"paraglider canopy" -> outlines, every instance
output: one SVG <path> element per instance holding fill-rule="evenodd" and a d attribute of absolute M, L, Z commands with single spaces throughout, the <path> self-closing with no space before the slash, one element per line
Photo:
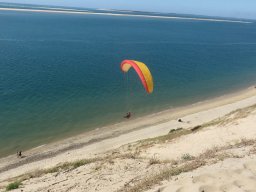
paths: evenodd
<path fill-rule="evenodd" d="M 143 63 L 138 61 L 132 60 L 124 60 L 121 64 L 121 70 L 124 72 L 128 72 L 132 66 L 138 75 L 145 89 L 149 94 L 153 92 L 153 79 L 150 71 L 147 66 Z"/>

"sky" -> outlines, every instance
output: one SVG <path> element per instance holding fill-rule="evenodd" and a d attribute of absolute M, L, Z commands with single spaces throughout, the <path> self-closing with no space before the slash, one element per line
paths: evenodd
<path fill-rule="evenodd" d="M 45 5 L 66 6 L 76 7 L 91 8 L 119 9 L 132 10 L 146 11 L 176 13 L 195 14 L 200 15 L 219 16 L 241 18 L 245 18 L 256 19 L 256 0 L 0 0 L 0 1 L 4 2 L 19 3 L 24 3 Z"/>

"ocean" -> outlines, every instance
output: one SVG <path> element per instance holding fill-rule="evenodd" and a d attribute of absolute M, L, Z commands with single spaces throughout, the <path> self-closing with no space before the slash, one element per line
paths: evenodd
<path fill-rule="evenodd" d="M 10 11 L 0 11 L 0 157 L 14 153 L 18 150 L 24 150 L 53 141 L 71 136 L 99 127 L 121 122 L 126 112 L 131 111 L 135 118 L 167 109 L 187 105 L 229 93 L 256 84 L 256 23 L 236 23 L 165 19 L 117 16 L 22 12 Z M 132 59 L 144 62 L 151 70 L 154 80 L 154 92 L 150 95 L 146 93 L 134 71 L 124 74 L 120 71 L 120 62 L 125 59 Z"/>

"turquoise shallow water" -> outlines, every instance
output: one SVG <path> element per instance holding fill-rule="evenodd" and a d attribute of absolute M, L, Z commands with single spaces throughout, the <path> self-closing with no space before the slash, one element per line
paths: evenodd
<path fill-rule="evenodd" d="M 61 138 L 80 133 L 93 128 L 122 121 L 122 117 L 128 110 L 133 112 L 137 117 L 169 108 L 189 104 L 220 95 L 246 87 L 256 83 L 256 23 L 248 24 L 154 19 L 105 16 L 56 14 L 0 11 L 0 156 L 12 153 L 19 149 L 23 150 Z M 131 71 L 129 75 L 129 83 L 120 70 L 120 62 L 125 59 L 135 59 L 147 63 L 154 77 L 155 89 L 153 95 L 147 95 L 143 89 L 135 73 Z"/>

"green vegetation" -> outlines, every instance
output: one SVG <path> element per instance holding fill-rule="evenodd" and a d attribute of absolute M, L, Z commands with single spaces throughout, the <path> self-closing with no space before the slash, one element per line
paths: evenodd
<path fill-rule="evenodd" d="M 148 148 L 155 144 L 159 144 L 164 143 L 168 141 L 170 141 L 181 136 L 186 135 L 191 133 L 191 130 L 190 130 L 179 128 L 180 129 L 172 130 L 170 131 L 169 134 L 153 138 L 142 140 L 138 143 L 140 143 L 139 147 L 146 148 Z"/>
<path fill-rule="evenodd" d="M 7 184 L 6 191 L 15 190 L 13 189 L 18 189 L 19 187 L 22 183 L 20 181 L 16 181 L 12 183 L 11 182 L 8 186 Z"/>
<path fill-rule="evenodd" d="M 134 186 L 130 187 L 129 186 L 118 191 L 119 192 L 139 192 L 144 191 L 157 184 L 160 184 L 161 181 L 170 179 L 173 175 L 174 176 L 178 175 L 184 172 L 188 172 L 198 168 L 206 164 L 206 162 L 197 160 L 192 162 L 191 162 L 184 165 L 180 167 L 174 168 L 170 168 L 166 167 L 165 169 L 154 175 L 148 177 L 142 180 L 136 184 Z"/>
<path fill-rule="evenodd" d="M 91 158 L 93 159 L 88 159 L 78 160 L 73 162 L 69 162 L 59 165 L 56 166 L 52 168 L 48 169 L 44 171 L 44 174 L 50 173 L 54 173 L 59 171 L 63 171 L 71 169 L 75 169 L 81 166 L 85 165 L 99 161 L 104 160 L 101 158 Z"/>
<path fill-rule="evenodd" d="M 154 155 L 149 161 L 149 165 L 160 164 L 161 163 L 159 159 Z"/>
<path fill-rule="evenodd" d="M 194 157 L 187 153 L 188 154 L 183 154 L 181 158 L 182 158 L 182 160 L 186 161 L 190 161 L 194 159 Z"/>
<path fill-rule="evenodd" d="M 33 178 L 36 178 L 46 174 L 52 173 L 56 173 L 62 171 L 70 170 L 75 169 L 81 166 L 92 163 L 104 160 L 103 158 L 91 158 L 93 159 L 88 159 L 78 160 L 73 162 L 69 162 L 58 165 L 48 169 L 41 170 L 37 170 L 33 172 L 22 175 L 14 178 L 15 179 L 19 179 L 20 182 L 14 182 L 10 184 L 7 187 L 10 185 L 12 185 L 9 187 L 14 187 L 18 184 L 20 185 L 22 181 Z"/>

